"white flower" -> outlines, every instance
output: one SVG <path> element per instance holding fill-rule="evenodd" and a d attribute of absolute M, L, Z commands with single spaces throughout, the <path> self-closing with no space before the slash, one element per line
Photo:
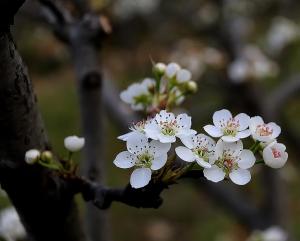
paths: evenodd
<path fill-rule="evenodd" d="M 186 114 L 179 114 L 177 117 L 172 113 L 162 110 L 154 118 L 150 123 L 146 124 L 145 129 L 146 136 L 152 139 L 157 140 L 163 143 L 172 143 L 176 141 L 176 137 L 180 138 L 196 134 L 196 131 L 191 129 L 191 117 Z"/>
<path fill-rule="evenodd" d="M 65 148 L 71 152 L 76 152 L 80 150 L 84 147 L 85 143 L 85 140 L 86 139 L 75 136 L 69 136 L 64 139 L 64 144 Z"/>
<path fill-rule="evenodd" d="M 185 69 L 180 69 L 176 74 L 176 80 L 180 83 L 182 83 L 187 82 L 191 80 L 191 72 Z"/>
<path fill-rule="evenodd" d="M 196 161 L 199 165 L 205 168 L 210 168 L 215 159 L 214 158 L 215 141 L 211 138 L 203 134 L 199 134 L 197 135 L 189 136 L 181 139 L 181 140 L 185 146 L 180 146 L 175 149 L 176 154 L 183 160 L 187 162 L 192 162 Z"/>
<path fill-rule="evenodd" d="M 168 78 L 173 78 L 181 68 L 177 63 L 172 63 L 168 64 L 166 68 L 165 73 Z"/>
<path fill-rule="evenodd" d="M 243 145 L 241 141 L 233 142 L 225 142 L 221 139 L 216 143 L 215 153 L 215 157 L 216 161 L 213 163 L 212 167 L 204 170 L 204 175 L 207 179 L 211 181 L 216 182 L 222 181 L 225 177 L 229 177 L 233 183 L 240 185 L 244 185 L 248 183 L 251 179 L 251 175 L 248 169 L 255 164 L 255 157 L 253 153 L 249 150 L 245 149 L 243 151 Z"/>
<path fill-rule="evenodd" d="M 239 140 L 239 139 L 248 137 L 250 134 L 250 130 L 246 128 L 248 128 L 250 122 L 250 118 L 247 114 L 241 113 L 237 115 L 233 118 L 231 112 L 225 109 L 221 109 L 223 110 L 217 111 L 215 112 L 213 116 L 213 121 L 214 125 L 208 125 L 204 126 L 204 130 L 210 135 L 213 137 L 221 137 L 223 141 L 230 142 L 234 142 Z"/>
<path fill-rule="evenodd" d="M 262 237 L 263 241 L 286 241 L 288 240 L 288 236 L 286 232 L 281 228 L 279 227 L 274 226 L 267 229 L 262 233 Z"/>
<path fill-rule="evenodd" d="M 26 163 L 30 164 L 34 164 L 36 162 L 40 155 L 40 151 L 39 151 L 35 149 L 30 149 L 32 150 L 28 150 L 25 154 L 25 159 Z"/>
<path fill-rule="evenodd" d="M 119 136 L 118 137 L 119 140 L 127 141 L 132 135 L 139 134 L 145 134 L 145 128 L 146 124 L 151 122 L 151 119 L 147 119 L 149 120 L 143 120 L 138 122 L 134 124 L 129 129 L 132 131 L 130 132 L 129 132 L 123 135 Z"/>
<path fill-rule="evenodd" d="M 1 212 L 0 217 L 0 236 L 4 238 L 8 241 L 12 241 L 21 240 L 25 238 L 26 236 L 26 232 L 15 209 L 11 207 L 6 209 L 5 209 Z"/>
<path fill-rule="evenodd" d="M 133 188 L 140 188 L 146 186 L 150 182 L 151 178 L 152 170 L 158 170 L 164 166 L 167 160 L 167 153 L 170 149 L 171 145 L 170 143 L 164 144 L 157 141 L 153 140 L 149 143 L 147 137 L 141 134 L 137 135 L 132 135 L 127 141 L 127 150 L 129 151 L 124 151 L 118 154 L 114 161 L 115 165 L 120 168 L 128 168 L 135 167 L 135 169 L 132 173 L 130 179 L 130 183 Z"/>
<path fill-rule="evenodd" d="M 250 119 L 250 129 L 253 139 L 263 142 L 269 142 L 273 141 L 278 137 L 281 132 L 281 129 L 276 123 L 272 122 L 265 124 L 263 120 L 260 116 L 255 116 Z"/>
<path fill-rule="evenodd" d="M 251 72 L 251 68 L 247 62 L 248 61 L 246 61 L 242 59 L 237 59 L 231 63 L 228 69 L 228 74 L 231 80 L 236 83 L 241 83 L 245 81 L 250 76 Z"/>
<path fill-rule="evenodd" d="M 263 151 L 263 158 L 266 165 L 273 168 L 280 168 L 284 166 L 287 161 L 288 157 L 288 153 L 284 150 L 286 150 L 286 146 L 283 144 L 275 142 L 272 142 L 272 143 L 266 146 Z"/>
<path fill-rule="evenodd" d="M 136 83 L 132 84 L 125 90 L 121 92 L 120 96 L 121 100 L 128 104 L 130 104 L 132 109 L 135 110 L 143 110 L 151 101 L 151 94 L 149 90 L 151 88 L 156 85 L 155 84 L 155 79 L 145 78 L 142 83 Z"/>

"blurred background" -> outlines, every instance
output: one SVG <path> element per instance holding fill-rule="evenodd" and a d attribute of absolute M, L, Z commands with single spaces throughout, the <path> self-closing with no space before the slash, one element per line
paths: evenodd
<path fill-rule="evenodd" d="M 151 75 L 152 66 L 151 61 L 168 63 L 174 61 L 191 71 L 199 89 L 196 95 L 188 98 L 183 107 L 193 118 L 194 129 L 201 130 L 202 126 L 211 122 L 212 112 L 225 107 L 235 113 L 244 112 L 253 115 L 261 115 L 267 120 L 276 122 L 283 128 L 279 142 L 286 143 L 289 156 L 288 164 L 281 171 L 266 171 L 261 168 L 253 168 L 253 180 L 246 187 L 237 187 L 227 183 L 217 186 L 207 186 L 204 182 L 185 181 L 173 186 L 163 193 L 164 204 L 158 210 L 142 210 L 115 203 L 109 211 L 110 235 L 112 241 L 208 241 L 244 241 L 256 228 L 254 219 L 250 214 L 253 206 L 258 209 L 262 217 L 270 215 L 263 228 L 278 226 L 289 235 L 289 239 L 275 239 L 273 241 L 300 240 L 300 190 L 299 165 L 296 158 L 300 153 L 300 77 L 299 73 L 300 53 L 300 2 L 295 0 L 223 0 L 93 0 L 91 3 L 93 11 L 103 14 L 109 19 L 113 32 L 102 41 L 98 56 L 104 76 L 104 81 L 109 82 L 118 92 L 133 83 Z M 37 94 L 39 106 L 53 147 L 57 153 L 66 154 L 63 148 L 63 140 L 66 135 L 80 134 L 80 116 L 74 69 L 68 47 L 55 36 L 50 28 L 39 19 L 36 1 L 27 1 L 17 17 L 13 32 L 19 50 L 27 66 Z M 106 173 L 106 183 L 110 186 L 122 186 L 128 182 L 130 172 L 115 168 L 112 162 L 117 152 L 124 149 L 123 143 L 115 138 L 124 132 L 106 112 L 103 113 L 105 135 L 104 142 Z M 10 207 L 4 192 L 1 197 L 1 209 Z M 215 187 L 223 190 L 223 195 L 219 196 L 210 189 Z M 79 196 L 78 200 L 83 214 L 85 208 Z M 236 202 L 230 203 L 225 196 L 231 196 Z M 243 216 L 244 208 L 248 214 L 247 218 Z M 64 4 L 68 7 L 70 1 L 64 0 Z M 17 236 L 10 240 L 18 240 Z"/>

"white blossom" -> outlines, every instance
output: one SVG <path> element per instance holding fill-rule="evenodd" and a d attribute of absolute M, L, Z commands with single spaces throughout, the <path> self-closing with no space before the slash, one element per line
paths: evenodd
<path fill-rule="evenodd" d="M 164 166 L 167 160 L 167 153 L 170 149 L 171 145 L 170 143 L 162 143 L 158 141 L 154 140 L 148 142 L 148 138 L 142 134 L 130 136 L 127 140 L 127 151 L 124 151 L 118 154 L 114 161 L 115 165 L 120 168 L 128 168 L 135 167 L 135 168 L 131 175 L 130 179 L 130 183 L 133 188 L 140 188 L 145 186 L 149 183 L 151 179 L 152 171 L 158 170 Z"/>
<path fill-rule="evenodd" d="M 40 151 L 35 149 L 30 149 L 32 150 L 28 150 L 25 154 L 25 160 L 27 164 L 34 164 L 36 162 L 40 155 Z"/>
<path fill-rule="evenodd" d="M 173 113 L 163 110 L 159 112 L 161 113 L 156 114 L 150 123 L 146 124 L 145 128 L 145 132 L 148 137 L 155 140 L 158 140 L 163 143 L 172 143 L 176 141 L 176 137 L 180 138 L 196 134 L 196 131 L 191 129 L 191 117 L 186 114 L 179 114 L 176 118 Z"/>
<path fill-rule="evenodd" d="M 181 68 L 177 63 L 169 63 L 166 68 L 165 73 L 168 78 L 173 78 Z"/>
<path fill-rule="evenodd" d="M 211 181 L 216 182 L 222 181 L 225 177 L 229 177 L 233 183 L 240 185 L 244 185 L 248 183 L 251 179 L 251 175 L 248 169 L 252 167 L 255 163 L 255 157 L 253 153 L 249 150 L 243 149 L 243 145 L 241 141 L 233 142 L 225 142 L 221 139 L 216 143 L 215 153 L 215 157 L 216 161 L 213 164 L 211 168 L 204 169 L 204 175 L 207 179 Z"/>
<path fill-rule="evenodd" d="M 26 234 L 25 230 L 16 211 L 16 210 L 12 207 L 2 210 L 0 216 L 0 236 L 7 240 L 8 241 L 15 241 L 20 240 L 25 238 Z"/>
<path fill-rule="evenodd" d="M 76 152 L 80 150 L 84 147 L 85 143 L 85 139 L 74 135 L 75 136 L 69 136 L 64 139 L 64 144 L 65 148 L 71 152 Z"/>
<path fill-rule="evenodd" d="M 266 165 L 273 168 L 280 168 L 284 166 L 287 161 L 288 157 L 288 153 L 286 151 L 286 147 L 284 144 L 278 143 L 274 141 L 265 147 L 263 151 L 263 158 Z"/>
<path fill-rule="evenodd" d="M 268 143 L 274 141 L 279 135 L 281 133 L 281 129 L 276 123 L 272 122 L 265 124 L 261 116 L 255 116 L 250 119 L 250 129 L 253 139 L 263 142 L 267 142 Z"/>
<path fill-rule="evenodd" d="M 156 63 L 154 66 L 154 71 L 155 71 L 160 74 L 164 74 L 165 71 L 167 66 L 163 63 Z"/>
<path fill-rule="evenodd" d="M 139 134 L 145 134 L 145 126 L 146 124 L 151 122 L 151 119 L 147 119 L 149 120 L 143 120 L 138 122 L 134 124 L 129 128 L 132 131 L 118 137 L 119 140 L 127 141 L 129 137 L 130 138 L 132 135 Z"/>
<path fill-rule="evenodd" d="M 183 83 L 187 82 L 191 80 L 191 76 L 192 76 L 190 71 L 185 69 L 180 69 L 176 74 L 176 79 L 178 82 L 179 83 Z"/>
<path fill-rule="evenodd" d="M 210 135 L 213 137 L 221 137 L 223 141 L 230 142 L 234 142 L 239 140 L 240 139 L 248 137 L 250 134 L 250 130 L 248 129 L 250 121 L 250 117 L 247 115 L 243 113 L 241 113 L 237 115 L 233 118 L 231 112 L 225 109 L 221 109 L 223 110 L 217 111 L 215 112 L 213 116 L 213 121 L 214 125 L 208 125 L 204 126 L 204 130 Z"/>
<path fill-rule="evenodd" d="M 186 146 L 180 146 L 175 149 L 176 154 L 183 160 L 187 162 L 192 162 L 196 161 L 199 165 L 205 168 L 210 168 L 212 163 L 215 161 L 214 157 L 215 141 L 211 138 L 203 134 L 199 134 L 197 135 L 189 136 L 181 139 L 182 143 Z"/>
<path fill-rule="evenodd" d="M 272 226 L 265 230 L 264 231 L 258 230 L 253 231 L 249 238 L 248 237 L 247 241 L 286 241 L 288 240 L 288 236 L 286 232 L 280 227 L 276 226 Z"/>
<path fill-rule="evenodd" d="M 127 89 L 121 92 L 120 96 L 121 100 L 128 104 L 130 104 L 132 109 L 135 110 L 144 110 L 147 105 L 152 101 L 152 97 L 150 91 L 150 89 L 154 87 L 155 85 L 155 80 L 150 78 L 146 78 L 140 83 L 134 83 L 130 85 Z"/>

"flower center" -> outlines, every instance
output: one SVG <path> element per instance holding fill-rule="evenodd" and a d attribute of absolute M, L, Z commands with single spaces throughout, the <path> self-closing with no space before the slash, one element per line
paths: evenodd
<path fill-rule="evenodd" d="M 142 95 L 135 96 L 133 97 L 134 103 L 135 104 L 142 104 L 146 105 L 151 103 L 151 99 L 152 100 L 150 95 L 148 94 L 140 94 Z"/>
<path fill-rule="evenodd" d="M 174 136 L 176 134 L 177 124 L 176 120 L 175 120 L 171 122 L 162 122 L 162 121 L 159 123 L 161 127 L 161 130 L 162 134 L 169 136 Z"/>
<path fill-rule="evenodd" d="M 154 159 L 154 157 L 148 153 L 148 151 L 146 151 L 146 152 L 141 154 L 137 156 L 138 162 L 136 164 L 137 168 L 138 167 L 150 168 L 152 164 L 152 162 Z"/>
<path fill-rule="evenodd" d="M 256 129 L 256 133 L 261 136 L 268 136 L 272 134 L 273 133 L 273 129 L 272 129 L 268 126 L 265 124 L 261 125 L 258 125 Z"/>
<path fill-rule="evenodd" d="M 272 153 L 275 159 L 276 158 L 280 158 L 281 156 L 281 152 L 275 149 L 276 148 L 270 148 L 272 149 Z"/>
<path fill-rule="evenodd" d="M 143 133 L 145 133 L 144 128 L 145 130 L 145 124 L 146 126 L 147 122 L 146 120 L 141 120 L 143 121 L 140 121 L 134 124 L 129 129 L 133 131 L 137 131 Z"/>
<path fill-rule="evenodd" d="M 223 155 L 223 157 L 218 159 L 216 162 L 216 165 L 223 170 L 226 173 L 227 177 L 232 170 L 236 170 L 238 168 L 237 159 L 230 155 Z"/>
<path fill-rule="evenodd" d="M 228 120 L 223 129 L 223 131 L 224 135 L 235 136 L 237 134 L 239 126 L 240 126 L 238 121 L 235 121 L 234 118 L 230 118 L 232 119 Z"/>
<path fill-rule="evenodd" d="M 209 150 L 208 152 L 207 148 L 203 147 L 198 147 L 192 150 L 194 154 L 201 158 L 205 161 L 208 162 L 209 160 Z"/>

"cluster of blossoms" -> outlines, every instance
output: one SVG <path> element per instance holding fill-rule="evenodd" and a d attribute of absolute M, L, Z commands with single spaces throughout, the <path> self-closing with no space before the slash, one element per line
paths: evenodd
<path fill-rule="evenodd" d="M 126 142 L 127 146 L 127 150 L 120 153 L 115 157 L 114 164 L 120 168 L 135 168 L 131 175 L 130 181 L 132 188 L 140 188 L 146 186 L 151 180 L 153 173 L 155 178 L 166 181 L 170 180 L 174 181 L 187 170 L 194 167 L 195 162 L 202 169 L 205 177 L 209 180 L 214 182 L 218 182 L 226 178 L 239 185 L 246 185 L 251 179 L 251 175 L 249 169 L 256 163 L 264 163 L 273 168 L 281 168 L 287 161 L 288 155 L 283 144 L 277 143 L 276 139 L 279 135 L 281 131 L 280 127 L 274 123 L 265 123 L 261 117 L 257 116 L 250 118 L 247 114 L 241 113 L 233 117 L 230 111 L 223 109 L 214 113 L 213 118 L 213 125 L 207 125 L 203 128 L 210 136 L 201 133 L 197 134 L 195 130 L 191 129 L 192 124 L 191 117 L 186 114 L 180 114 L 176 116 L 173 113 L 162 110 L 153 117 L 135 124 L 128 133 L 118 138 Z M 178 157 L 189 164 L 176 169 L 174 169 L 175 163 L 175 159 L 174 155 L 167 155 L 171 148 L 171 144 L 176 142 L 178 138 L 183 145 L 175 146 L 175 152 Z M 250 149 L 244 149 L 242 139 L 252 136 L 254 143 Z M 257 160 L 256 156 L 261 156 L 263 161 Z M 212 138 L 218 138 L 217 142 Z"/>
<path fill-rule="evenodd" d="M 36 163 L 37 163 L 47 168 L 57 170 L 68 172 L 73 172 L 76 168 L 73 163 L 71 158 L 73 153 L 79 151 L 84 147 L 85 143 L 85 139 L 77 136 L 69 136 L 64 139 L 64 147 L 68 150 L 69 154 L 67 160 L 58 160 L 53 156 L 52 152 L 47 150 L 42 152 L 36 149 L 32 149 L 27 151 L 25 154 L 25 159 L 26 163 L 32 165 Z"/>
<path fill-rule="evenodd" d="M 146 78 L 141 82 L 131 84 L 129 87 L 120 94 L 121 100 L 130 105 L 133 110 L 138 111 L 144 111 L 147 113 L 152 113 L 156 112 L 161 109 L 168 109 L 174 106 L 181 104 L 184 100 L 186 95 L 193 93 L 197 90 L 197 84 L 191 80 L 192 76 L 190 71 L 182 68 L 176 63 L 171 63 L 167 65 L 163 63 L 158 63 L 154 65 L 153 70 L 154 78 Z"/>

